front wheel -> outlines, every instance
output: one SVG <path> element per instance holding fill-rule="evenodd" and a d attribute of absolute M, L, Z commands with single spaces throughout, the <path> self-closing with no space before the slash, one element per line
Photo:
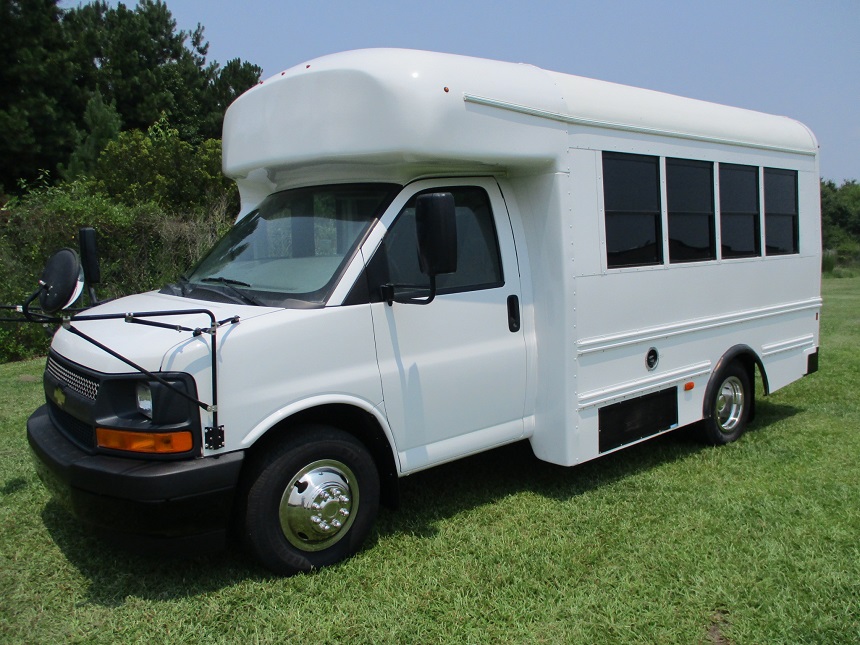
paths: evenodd
<path fill-rule="evenodd" d="M 706 441 L 714 445 L 720 445 L 732 442 L 739 438 L 746 429 L 752 403 L 753 393 L 749 374 L 739 362 L 733 362 L 717 374 L 714 381 L 715 387 L 710 393 L 703 426 L 703 436 Z"/>
<path fill-rule="evenodd" d="M 247 490 L 247 503 L 243 529 L 247 546 L 262 564 L 276 573 L 288 575 L 333 564 L 349 557 L 359 549 L 372 528 L 379 506 L 379 477 L 374 460 L 360 441 L 345 432 L 326 426 L 309 426 L 296 431 L 278 445 L 257 464 Z"/>

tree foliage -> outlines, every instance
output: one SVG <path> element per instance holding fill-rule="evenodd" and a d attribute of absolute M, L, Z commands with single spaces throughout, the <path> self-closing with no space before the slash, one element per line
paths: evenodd
<path fill-rule="evenodd" d="M 824 246 L 830 248 L 839 244 L 839 238 L 846 234 L 860 241 L 860 185 L 854 180 L 845 181 L 839 188 L 832 180 L 822 180 L 821 187 L 822 220 L 826 236 Z"/>
<path fill-rule="evenodd" d="M 57 0 L 0 0 L 0 132 L 0 190 L 15 191 L 19 180 L 30 182 L 46 169 L 54 176 L 61 165 L 67 176 L 76 176 L 92 167 L 94 154 L 106 145 L 105 137 L 114 127 L 113 111 L 120 122 L 117 131 L 145 130 L 165 116 L 182 140 L 194 144 L 220 137 L 223 112 L 233 99 L 259 79 L 261 68 L 239 59 L 230 60 L 223 69 L 215 62 L 206 62 L 208 47 L 201 24 L 192 31 L 179 30 L 164 0 L 140 0 L 133 9 L 120 2 L 114 7 L 103 0 L 97 0 L 66 11 L 59 9 Z"/>
<path fill-rule="evenodd" d="M 77 248 L 78 228 L 91 225 L 97 232 L 102 278 L 98 294 L 103 299 L 158 288 L 171 281 L 192 265 L 229 227 L 235 215 L 235 192 L 219 193 L 206 206 L 175 210 L 153 201 L 125 203 L 95 189 L 91 180 L 78 180 L 55 186 L 33 185 L 23 197 L 13 199 L 0 209 L 0 303 L 22 303 L 35 288 L 45 262 L 51 253 L 63 247 Z M 0 363 L 42 354 L 46 351 L 49 340 L 40 325 L 0 323 Z M 165 180 L 158 190 L 169 190 L 169 181 Z M 217 156 L 217 140 L 208 154 Z"/>
<path fill-rule="evenodd" d="M 77 138 L 78 142 L 69 161 L 68 166 L 60 165 L 60 175 L 65 179 L 71 179 L 90 174 L 95 168 L 101 153 L 109 142 L 116 138 L 120 131 L 121 119 L 113 103 L 105 104 L 101 94 L 97 89 L 87 104 L 83 118 L 87 132 L 83 135 L 79 133 Z"/>
<path fill-rule="evenodd" d="M 181 139 L 178 131 L 163 117 L 144 133 L 139 130 L 125 131 L 106 145 L 91 174 L 95 191 L 130 206 L 152 200 L 163 208 L 186 211 L 204 208 L 222 195 L 235 194 L 231 182 L 221 173 L 221 145 L 218 139 L 208 139 L 195 146 Z"/>
<path fill-rule="evenodd" d="M 98 232 L 103 281 L 101 296 L 110 297 L 156 288 L 174 279 L 197 260 L 230 225 L 238 206 L 237 188 L 221 174 L 221 127 L 224 110 L 240 93 L 257 82 L 261 68 L 236 58 L 223 67 L 206 61 L 208 47 L 200 25 L 192 32 L 178 31 L 164 0 L 140 0 L 133 9 L 120 2 L 113 6 L 99 0 L 62 12 L 56 0 L 0 0 L 0 193 L 17 193 L 0 200 L 0 303 L 20 303 L 34 288 L 48 255 L 60 247 L 75 247 L 78 227 L 93 226 Z M 44 352 L 48 341 L 39 325 L 0 324 L 0 362 Z"/>
<path fill-rule="evenodd" d="M 860 184 L 853 180 L 846 181 L 840 186 L 829 180 L 821 180 L 821 205 L 822 227 L 823 267 L 826 272 L 832 272 L 839 267 L 855 267 L 860 264 Z"/>
<path fill-rule="evenodd" d="M 0 134 L 0 187 L 11 191 L 19 179 L 32 181 L 42 169 L 51 169 L 71 152 L 75 139 L 76 128 L 73 113 L 77 92 L 70 77 L 70 63 L 64 52 L 66 41 L 61 22 L 61 13 L 55 0 L 0 0 Z"/>

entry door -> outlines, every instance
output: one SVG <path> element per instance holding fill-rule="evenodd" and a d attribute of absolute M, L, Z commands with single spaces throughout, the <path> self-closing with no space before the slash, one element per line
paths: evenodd
<path fill-rule="evenodd" d="M 378 293 L 380 284 L 394 284 L 398 293 L 406 291 L 417 297 L 429 292 L 429 279 L 419 271 L 414 214 L 415 195 L 425 192 L 450 192 L 455 196 L 458 242 L 458 272 L 437 277 L 438 296 L 428 305 L 372 302 L 372 308 L 385 411 L 395 438 L 402 471 L 408 472 L 518 439 L 524 432 L 523 418 L 526 383 L 526 350 L 522 328 L 519 272 L 508 213 L 497 184 L 491 179 L 417 182 L 391 206 L 397 216 L 383 222 L 388 230 L 368 266 L 371 291 Z"/>

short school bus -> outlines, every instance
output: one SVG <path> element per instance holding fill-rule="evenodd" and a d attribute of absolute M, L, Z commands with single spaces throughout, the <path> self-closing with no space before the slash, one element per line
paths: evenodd
<path fill-rule="evenodd" d="M 697 421 L 703 439 L 716 445 L 738 439 L 753 415 L 758 377 L 766 395 L 816 370 L 819 344 L 820 236 L 818 147 L 812 132 L 795 120 L 520 65 L 427 52 L 368 49 L 328 56 L 295 66 L 249 90 L 227 110 L 224 127 L 224 172 L 238 183 L 243 205 L 235 226 L 194 269 L 160 291 L 121 298 L 72 316 L 54 337 L 45 375 L 47 403 L 31 417 L 27 429 L 41 474 L 82 519 L 103 528 L 156 539 L 221 540 L 231 529 L 272 570 L 289 574 L 337 562 L 357 551 L 370 530 L 380 502 L 396 502 L 398 477 L 511 442 L 527 440 L 538 458 L 570 467 Z M 129 326 L 150 314 L 170 324 Z"/>

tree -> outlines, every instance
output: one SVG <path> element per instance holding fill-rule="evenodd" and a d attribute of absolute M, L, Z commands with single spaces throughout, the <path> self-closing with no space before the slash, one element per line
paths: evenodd
<path fill-rule="evenodd" d="M 96 190 L 118 202 L 131 206 L 149 201 L 154 202 L 167 209 L 190 210 L 205 208 L 209 203 L 235 191 L 231 183 L 221 172 L 221 146 L 219 140 L 209 139 L 195 146 L 181 139 L 178 130 L 169 124 L 165 115 L 145 132 L 134 130 L 123 132 L 105 147 L 93 172 L 93 177 Z"/>
<path fill-rule="evenodd" d="M 107 144 L 119 134 L 121 121 L 120 117 L 113 104 L 105 104 L 100 92 L 96 91 L 88 103 L 83 118 L 87 131 L 83 138 L 78 137 L 79 142 L 72 154 L 67 167 L 60 166 L 60 173 L 64 179 L 72 179 L 91 173 L 95 168 L 100 154 Z"/>
<path fill-rule="evenodd" d="M 223 117 L 228 106 L 240 95 L 259 81 L 262 69 L 258 66 L 237 58 L 229 61 L 224 67 L 217 70 L 206 93 L 206 118 L 202 124 L 202 131 L 205 136 L 212 138 L 220 138 L 222 133 Z"/>
<path fill-rule="evenodd" d="M 31 181 L 44 169 L 53 170 L 59 161 L 67 158 L 74 144 L 77 120 L 73 112 L 75 92 L 69 62 L 65 52 L 65 41 L 56 0 L 0 0 L 0 134 L 0 189 L 13 190 L 19 180 Z"/>
<path fill-rule="evenodd" d="M 206 61 L 208 47 L 201 24 L 192 31 L 179 30 L 164 0 L 140 0 L 133 9 L 120 2 L 115 7 L 98 0 L 64 12 L 58 8 L 58 0 L 0 0 L 0 133 L 0 189 L 13 190 L 21 179 L 28 183 L 47 169 L 52 174 L 62 163 L 70 177 L 91 166 L 93 150 L 103 146 L 105 133 L 113 128 L 114 118 L 105 111 L 111 109 L 119 116 L 121 130 L 146 130 L 165 114 L 182 140 L 197 144 L 209 138 L 220 138 L 222 112 L 234 97 L 257 82 L 261 68 L 236 59 L 222 68 Z M 98 129 L 93 119 L 102 120 Z M 89 103 L 101 100 L 101 106 Z"/>
<path fill-rule="evenodd" d="M 226 108 L 225 97 L 230 100 L 256 83 L 261 71 L 257 66 L 235 59 L 220 70 L 217 63 L 207 63 L 208 43 L 204 37 L 204 28 L 199 23 L 193 31 L 177 31 L 176 23 L 164 0 L 140 0 L 133 10 L 120 2 L 114 9 L 102 0 L 68 11 L 63 21 L 72 41 L 80 43 L 74 59 L 85 68 L 80 75 L 114 105 L 121 117 L 123 130 L 145 130 L 165 114 L 184 141 L 197 142 L 220 135 L 220 121 Z"/>
<path fill-rule="evenodd" d="M 846 181 L 839 187 L 831 180 L 821 180 L 822 245 L 825 251 L 829 251 L 837 263 L 844 264 L 855 264 L 860 258 L 860 184 L 853 180 Z"/>

